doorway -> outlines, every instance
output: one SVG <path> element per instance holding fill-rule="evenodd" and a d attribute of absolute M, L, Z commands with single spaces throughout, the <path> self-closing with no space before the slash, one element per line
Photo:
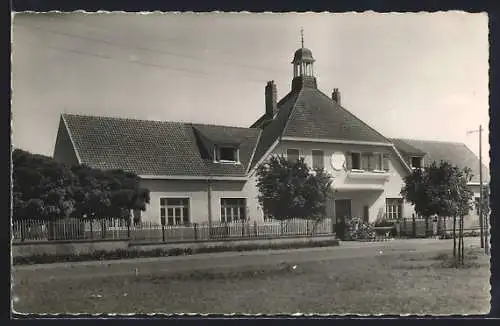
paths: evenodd
<path fill-rule="evenodd" d="M 337 199 L 339 200 L 335 200 L 335 215 L 337 220 L 341 220 L 345 223 L 346 219 L 350 219 L 351 217 L 351 199 Z"/>
<path fill-rule="evenodd" d="M 339 200 L 335 200 L 335 207 L 336 227 L 335 225 L 336 230 L 336 234 L 339 239 L 344 240 L 345 238 L 346 224 L 346 220 L 351 218 L 351 199 L 341 199 Z"/>

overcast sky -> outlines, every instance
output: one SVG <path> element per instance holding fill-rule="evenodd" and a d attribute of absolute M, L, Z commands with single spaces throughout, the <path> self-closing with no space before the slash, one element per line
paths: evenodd
<path fill-rule="evenodd" d="M 229 14 L 221 13 L 199 14 L 82 14 L 15 14 L 13 29 L 13 95 L 12 114 L 13 145 L 31 152 L 52 155 L 60 116 L 62 112 L 158 120 L 187 121 L 242 126 L 249 126 L 264 113 L 264 88 L 267 80 L 274 80 L 277 84 L 279 98 L 285 96 L 291 88 L 293 52 L 300 46 L 300 27 L 304 28 L 305 46 L 313 51 L 318 87 L 329 96 L 333 88 L 340 88 L 343 106 L 387 137 L 398 137 L 463 142 L 478 154 L 478 136 L 465 134 L 482 124 L 484 128 L 483 155 L 485 163 L 489 163 L 488 128 L 488 22 L 486 14 L 451 13 L 419 14 Z"/>

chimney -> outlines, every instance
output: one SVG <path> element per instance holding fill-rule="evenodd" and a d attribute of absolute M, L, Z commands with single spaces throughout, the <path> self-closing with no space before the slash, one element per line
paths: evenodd
<path fill-rule="evenodd" d="M 338 104 L 340 107 L 341 103 L 341 96 L 340 92 L 338 88 L 334 88 L 334 89 L 332 93 L 332 100 Z"/>
<path fill-rule="evenodd" d="M 269 81 L 266 86 L 265 89 L 265 97 L 266 115 L 269 117 L 273 118 L 276 114 L 278 110 L 277 105 L 277 89 L 276 85 L 273 81 Z"/>

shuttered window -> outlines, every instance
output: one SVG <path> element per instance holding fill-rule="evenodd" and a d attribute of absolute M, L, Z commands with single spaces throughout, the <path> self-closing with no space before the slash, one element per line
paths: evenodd
<path fill-rule="evenodd" d="M 324 152 L 321 150 L 313 150 L 312 153 L 312 159 L 313 159 L 312 163 L 313 169 L 324 169 Z"/>
<path fill-rule="evenodd" d="M 389 171 L 389 164 L 390 156 L 388 154 L 384 154 L 383 157 L 383 168 L 385 171 Z"/>

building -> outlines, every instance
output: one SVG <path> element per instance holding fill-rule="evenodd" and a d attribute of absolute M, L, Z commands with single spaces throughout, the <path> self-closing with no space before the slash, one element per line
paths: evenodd
<path fill-rule="evenodd" d="M 369 222 L 384 218 L 410 217 L 414 211 L 412 206 L 402 200 L 400 193 L 404 176 L 433 160 L 447 160 L 460 166 L 465 165 L 473 169 L 474 177 L 471 185 L 478 195 L 478 159 L 464 144 L 386 138 L 342 106 L 340 92 L 335 88 L 330 97 L 318 89 L 314 71 L 314 59 L 311 51 L 303 46 L 295 52 L 292 63 L 293 77 L 291 90 L 278 102 L 276 84 L 271 80 L 265 87 L 265 113 L 249 128 L 176 122 L 139 120 L 66 114 L 61 115 L 54 155 L 55 159 L 69 164 L 80 163 L 103 169 L 122 169 L 140 175 L 142 185 L 151 191 L 151 201 L 146 210 L 140 213 L 143 221 L 174 224 L 214 222 L 247 219 L 259 221 L 266 217 L 257 200 L 256 167 L 274 154 L 282 154 L 292 160 L 302 156 L 313 168 L 324 168 L 334 176 L 335 197 L 328 205 L 328 217 L 360 217 Z M 483 167 L 484 181 L 488 179 L 487 169 Z"/>

